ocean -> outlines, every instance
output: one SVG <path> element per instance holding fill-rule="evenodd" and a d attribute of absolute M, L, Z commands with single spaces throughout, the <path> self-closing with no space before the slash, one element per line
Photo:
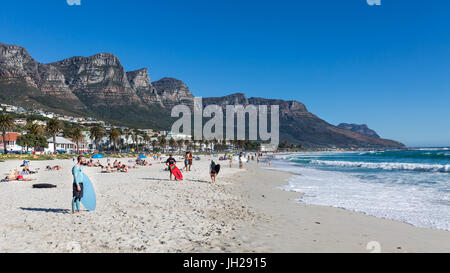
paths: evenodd
<path fill-rule="evenodd" d="M 286 155 L 276 155 L 273 160 L 273 165 L 275 169 L 292 172 L 298 175 L 292 177 L 282 189 L 290 191 L 301 192 L 305 194 L 299 202 L 315 205 L 331 206 L 365 213 L 373 216 L 400 221 L 419 227 L 450 230 L 450 148 L 419 149 L 403 151 L 342 152 L 323 152 Z"/>

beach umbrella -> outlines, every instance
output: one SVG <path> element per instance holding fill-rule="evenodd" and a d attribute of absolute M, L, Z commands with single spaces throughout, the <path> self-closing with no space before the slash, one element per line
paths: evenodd
<path fill-rule="evenodd" d="M 104 156 L 100 154 L 97 154 L 92 157 L 93 159 L 97 159 L 104 158 Z"/>
<path fill-rule="evenodd" d="M 146 159 L 147 157 L 144 155 L 139 155 L 138 157 L 142 159 Z"/>

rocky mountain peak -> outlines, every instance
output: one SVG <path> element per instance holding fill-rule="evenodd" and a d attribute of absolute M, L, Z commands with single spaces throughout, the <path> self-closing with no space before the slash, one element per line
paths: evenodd
<path fill-rule="evenodd" d="M 163 102 L 156 90 L 156 88 L 152 85 L 149 74 L 147 68 L 143 68 L 138 70 L 127 72 L 127 77 L 130 84 L 133 89 L 135 89 L 136 93 L 141 99 L 145 104 L 151 105 L 155 103 L 159 104 L 160 106 L 164 106 Z"/>
<path fill-rule="evenodd" d="M 189 88 L 185 83 L 180 80 L 173 78 L 163 78 L 159 80 L 152 83 L 153 87 L 155 88 L 156 92 L 161 98 L 165 106 L 170 107 L 177 103 L 183 102 L 192 103 L 194 97 L 191 92 Z"/>
<path fill-rule="evenodd" d="M 27 84 L 31 86 L 36 87 L 35 81 L 37 76 L 37 62 L 33 59 L 25 48 L 15 45 L 11 45 L 0 43 L 0 76 L 3 77 L 8 78 L 23 77 Z"/>
<path fill-rule="evenodd" d="M 137 70 L 133 71 L 126 72 L 128 80 L 133 88 L 145 88 L 152 87 L 152 85 L 147 67 L 142 69 Z"/>
<path fill-rule="evenodd" d="M 380 137 L 375 131 L 371 129 L 365 124 L 354 124 L 342 123 L 337 126 L 337 127 L 364 135 L 365 135 L 379 139 Z"/>

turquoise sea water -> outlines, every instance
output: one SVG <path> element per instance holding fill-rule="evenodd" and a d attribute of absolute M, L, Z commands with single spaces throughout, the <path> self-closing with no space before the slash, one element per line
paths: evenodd
<path fill-rule="evenodd" d="M 310 204 L 330 206 L 363 212 L 374 216 L 406 222 L 416 226 L 450 230 L 450 148 L 436 148 L 434 149 L 421 149 L 402 151 L 342 152 L 324 153 L 309 153 L 275 156 L 274 163 L 277 169 L 293 172 L 299 174 L 290 179 L 289 184 L 282 189 L 293 191 L 303 192 L 306 196 L 300 201 Z"/>

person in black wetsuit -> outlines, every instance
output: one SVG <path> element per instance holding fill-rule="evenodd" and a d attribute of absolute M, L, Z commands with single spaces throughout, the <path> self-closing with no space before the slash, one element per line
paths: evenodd
<path fill-rule="evenodd" d="M 176 167 L 176 161 L 172 154 L 170 154 L 168 160 L 167 158 L 166 165 L 168 166 L 170 174 L 170 181 L 172 181 L 172 177 L 173 175 L 171 169 L 171 165 L 175 165 Z M 176 177 L 175 180 L 177 180 Z"/>
<path fill-rule="evenodd" d="M 212 159 L 210 166 L 210 174 L 212 182 L 215 183 L 216 181 L 217 173 L 216 169 L 216 165 L 214 161 Z"/>

